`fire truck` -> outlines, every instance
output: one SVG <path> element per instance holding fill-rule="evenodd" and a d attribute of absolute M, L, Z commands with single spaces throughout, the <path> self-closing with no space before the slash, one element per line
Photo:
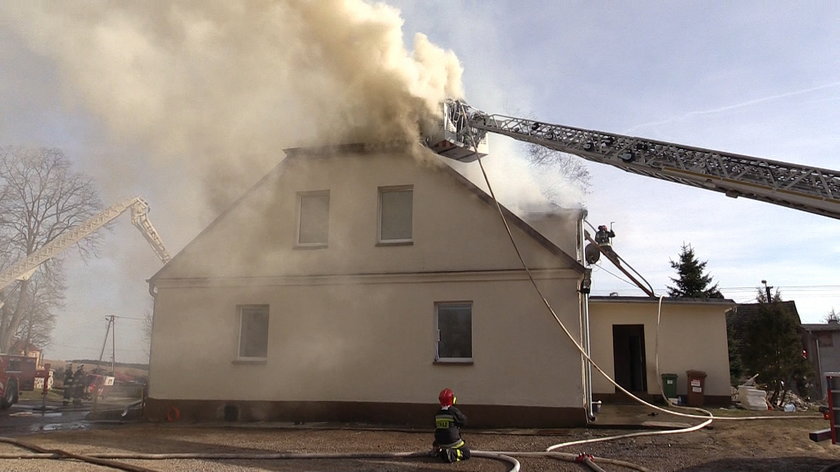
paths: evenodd
<path fill-rule="evenodd" d="M 37 368 L 36 364 L 37 358 L 17 355 L 0 354 L 0 409 L 6 409 L 18 401 L 20 391 L 30 391 L 34 390 Z"/>

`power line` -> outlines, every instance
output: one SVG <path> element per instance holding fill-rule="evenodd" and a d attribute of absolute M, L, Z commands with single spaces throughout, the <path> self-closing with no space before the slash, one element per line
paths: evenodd
<path fill-rule="evenodd" d="M 115 315 L 115 318 L 129 320 L 145 321 L 145 318 L 135 317 L 123 316 L 119 315 Z"/>
<path fill-rule="evenodd" d="M 795 286 L 777 285 L 779 286 L 773 286 L 783 292 L 806 292 L 815 293 L 824 292 L 828 294 L 835 294 L 840 297 L 840 285 L 799 285 Z M 741 287 L 718 287 L 718 291 L 737 292 L 749 292 L 753 293 L 764 288 L 756 286 L 754 287 L 743 286 Z M 612 273 L 607 270 L 602 268 L 606 272 L 624 282 L 629 284 L 631 283 Z M 656 290 L 664 290 L 668 288 L 659 286 Z"/>
<path fill-rule="evenodd" d="M 777 288 L 790 290 L 793 289 L 795 290 L 800 289 L 833 289 L 840 290 L 840 285 L 777 285 Z M 754 290 L 764 288 L 757 286 L 744 286 L 742 287 L 721 287 L 718 289 L 725 290 L 733 290 L 750 289 Z"/>
<path fill-rule="evenodd" d="M 624 282 L 624 283 L 632 286 L 637 289 L 637 286 L 631 282 L 612 272 L 608 270 L 602 266 L 598 265 L 599 266 L 595 266 L 595 267 L 600 269 L 619 280 L 620 281 Z"/>

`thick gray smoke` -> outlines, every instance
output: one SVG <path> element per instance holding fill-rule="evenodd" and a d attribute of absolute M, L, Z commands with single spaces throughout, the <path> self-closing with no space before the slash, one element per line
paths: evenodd
<path fill-rule="evenodd" d="M 0 12 L 34 51 L 57 64 L 68 105 L 84 107 L 104 121 L 113 139 L 146 151 L 157 169 L 179 168 L 213 190 L 209 197 L 218 204 L 226 202 L 281 159 L 282 148 L 367 141 L 409 141 L 418 138 L 418 125 L 435 115 L 437 103 L 446 96 L 462 97 L 461 66 L 453 53 L 435 46 L 423 34 L 414 37 L 412 51 L 403 43 L 399 11 L 391 7 L 358 0 L 251 0 L 243 2 L 198 0 L 173 2 L 156 1 L 142 2 L 93 1 L 87 2 L 4 2 Z M 118 180 L 120 168 L 111 160 L 112 172 Z"/>

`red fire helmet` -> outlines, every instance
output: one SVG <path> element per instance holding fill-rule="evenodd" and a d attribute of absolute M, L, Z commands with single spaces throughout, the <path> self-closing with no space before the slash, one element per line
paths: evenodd
<path fill-rule="evenodd" d="M 439 402 L 441 406 L 451 406 L 456 402 L 456 398 L 454 392 L 448 388 L 444 388 L 439 395 Z"/>

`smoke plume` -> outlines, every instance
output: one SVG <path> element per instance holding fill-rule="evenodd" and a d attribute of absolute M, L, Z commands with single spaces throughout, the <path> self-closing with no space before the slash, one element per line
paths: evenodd
<path fill-rule="evenodd" d="M 56 63 L 68 106 L 82 107 L 102 119 L 114 140 L 147 151 L 152 165 L 160 169 L 176 167 L 202 181 L 218 204 L 226 203 L 282 158 L 281 148 L 354 142 L 409 141 L 418 139 L 418 124 L 433 118 L 440 99 L 463 96 L 460 63 L 453 53 L 435 46 L 422 34 L 415 35 L 411 51 L 403 42 L 399 11 L 387 5 L 356 0 L 284 0 L 144 2 L 102 1 L 82 2 L 5 2 L 0 11 L 32 50 Z"/>

